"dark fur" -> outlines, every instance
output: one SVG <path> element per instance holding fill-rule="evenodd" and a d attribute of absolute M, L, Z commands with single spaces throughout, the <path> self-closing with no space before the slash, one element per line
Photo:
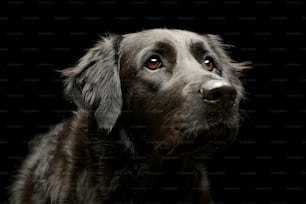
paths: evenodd
<path fill-rule="evenodd" d="M 120 36 L 112 35 L 104 38 L 82 58 L 74 68 L 64 70 L 65 82 L 65 92 L 76 104 L 79 108 L 72 118 L 54 127 L 46 134 L 35 139 L 30 155 L 25 161 L 12 188 L 11 204 L 38 203 L 81 203 L 92 204 L 101 203 L 105 204 L 122 203 L 212 203 L 204 162 L 205 158 L 218 147 L 233 140 L 239 128 L 239 102 L 243 96 L 243 89 L 239 79 L 239 72 L 247 66 L 232 61 L 224 51 L 224 47 L 219 37 L 212 35 L 199 35 L 188 31 L 161 29 L 154 29 Z M 208 98 L 221 96 L 207 96 L 209 89 L 219 83 L 233 92 L 230 104 L 228 97 L 221 101 Z M 159 55 L 163 63 L 163 68 L 153 72 L 143 66 L 151 55 Z M 215 59 L 217 69 L 209 73 L 203 63 L 204 57 L 208 55 Z"/>

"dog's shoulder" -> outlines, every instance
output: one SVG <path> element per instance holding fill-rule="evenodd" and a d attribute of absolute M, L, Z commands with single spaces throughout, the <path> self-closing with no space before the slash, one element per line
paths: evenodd
<path fill-rule="evenodd" d="M 83 139 L 87 138 L 88 132 L 88 114 L 85 110 L 81 110 L 74 112 L 71 117 L 66 119 L 60 123 L 57 124 L 49 128 L 49 130 L 47 133 L 39 135 L 31 140 L 29 144 L 30 144 L 30 151 L 32 154 L 46 152 L 53 153 L 51 152 L 65 150 L 65 146 L 69 146 L 74 144 L 74 140 L 77 139 L 80 143 L 82 138 Z"/>
<path fill-rule="evenodd" d="M 10 198 L 12 203 L 19 203 L 31 199 L 33 192 L 37 192 L 36 195 L 37 199 L 44 201 L 51 200 L 49 199 L 61 200 L 61 196 L 67 195 L 67 189 L 73 187 L 72 178 L 75 178 L 82 170 L 81 166 L 87 166 L 79 163 L 87 160 L 90 156 L 88 149 L 88 112 L 80 110 L 74 113 L 72 117 L 50 128 L 50 130 L 45 134 L 38 135 L 29 142 L 30 148 L 30 152 L 16 176 L 16 181 L 11 188 L 14 196 Z"/>
<path fill-rule="evenodd" d="M 71 117 L 52 127 L 51 127 L 47 133 L 40 135 L 33 139 L 30 143 L 30 155 L 35 161 L 38 157 L 43 158 L 47 161 L 49 160 L 53 163 L 57 161 L 57 160 L 69 162 L 70 159 L 74 159 L 73 156 L 76 152 L 80 153 L 86 149 L 87 142 L 88 136 L 88 122 L 89 116 L 87 112 L 83 110 L 78 111 L 73 113 Z M 26 160 L 31 162 L 31 157 Z"/>

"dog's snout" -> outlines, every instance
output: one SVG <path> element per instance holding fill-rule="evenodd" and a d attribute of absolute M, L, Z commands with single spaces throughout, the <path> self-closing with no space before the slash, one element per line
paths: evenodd
<path fill-rule="evenodd" d="M 234 102 L 236 98 L 236 91 L 234 87 L 228 83 L 222 80 L 210 80 L 202 85 L 199 91 L 201 93 L 202 97 L 207 103 L 211 103 L 211 104 L 220 102 L 220 101 L 224 103 L 234 103 Z"/>

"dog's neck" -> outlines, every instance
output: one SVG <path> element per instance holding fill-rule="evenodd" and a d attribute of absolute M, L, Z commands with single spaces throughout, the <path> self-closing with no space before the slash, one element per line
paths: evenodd
<path fill-rule="evenodd" d="M 152 134 L 153 130 L 145 128 L 141 125 L 138 126 L 132 125 L 124 120 L 119 119 L 116 125 L 111 132 L 99 130 L 95 122 L 89 117 L 89 125 L 88 129 L 89 133 L 89 139 L 92 143 L 102 145 L 101 149 L 108 149 L 108 152 L 104 152 L 102 156 L 113 156 L 122 161 L 122 166 L 126 165 L 130 166 L 134 163 L 143 163 L 146 161 L 151 168 L 157 170 L 161 170 L 165 169 L 170 172 L 171 168 L 167 167 L 170 163 L 170 166 L 175 166 L 177 167 L 171 170 L 174 172 L 180 170 L 180 167 L 187 166 L 192 166 L 191 163 L 185 163 L 188 161 L 194 163 L 200 160 L 202 164 L 204 160 L 209 159 L 209 152 L 214 152 L 215 148 L 215 147 L 210 146 L 205 149 L 201 152 L 190 154 L 165 154 L 165 153 L 155 149 L 156 144 L 153 143 L 158 141 L 152 140 Z M 155 131 L 153 135 L 157 135 Z M 214 150 L 210 150 L 213 148 Z"/>
<path fill-rule="evenodd" d="M 193 155 L 186 155 L 178 157 L 172 156 L 166 156 L 153 151 L 152 143 L 144 141 L 149 135 L 145 130 L 140 128 L 128 127 L 119 123 L 115 126 L 111 132 L 102 131 L 98 131 L 95 123 L 89 122 L 89 144 L 96 146 L 93 150 L 93 155 L 96 171 L 100 176 L 101 191 L 105 191 L 105 189 L 114 189 L 114 192 L 122 192 L 122 194 L 113 195 L 110 193 L 107 199 L 111 202 L 117 202 L 120 197 L 130 196 L 134 196 L 140 199 L 140 203 L 144 203 L 147 199 L 152 200 L 156 199 L 156 203 L 162 197 L 169 199 L 169 203 L 176 203 L 182 201 L 186 201 L 186 196 L 192 194 L 196 194 L 209 202 L 210 198 L 209 194 L 207 176 L 203 174 L 205 168 L 203 158 Z M 133 134 L 144 137 L 143 141 L 137 138 L 137 144 L 133 141 Z M 207 190 L 196 191 L 191 189 L 199 188 L 199 182 L 206 185 L 200 187 Z M 113 175 L 106 178 L 104 175 Z"/>

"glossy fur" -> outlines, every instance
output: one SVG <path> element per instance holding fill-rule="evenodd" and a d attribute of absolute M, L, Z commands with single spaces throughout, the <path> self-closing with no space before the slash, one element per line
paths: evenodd
<path fill-rule="evenodd" d="M 23 164 L 11 189 L 11 204 L 40 203 L 71 203 L 102 204 L 127 203 L 131 204 L 158 203 L 213 203 L 209 191 L 209 183 L 206 176 L 205 159 L 220 146 L 233 141 L 239 128 L 239 102 L 243 97 L 243 90 L 238 74 L 247 66 L 235 62 L 226 54 L 221 39 L 213 35 L 201 35 L 183 30 L 154 29 L 122 35 L 111 35 L 103 38 L 72 68 L 62 71 L 65 78 L 65 93 L 79 108 L 72 117 L 54 127 L 46 134 L 40 136 L 33 140 L 31 152 Z M 226 84 L 234 92 L 231 104 L 226 100 L 219 102 L 207 100 L 202 92 L 217 83 Z M 146 60 L 153 55 L 159 56 L 163 64 L 159 70 L 152 71 L 145 67 Z M 211 56 L 219 70 L 208 71 L 203 62 L 204 56 Z"/>

